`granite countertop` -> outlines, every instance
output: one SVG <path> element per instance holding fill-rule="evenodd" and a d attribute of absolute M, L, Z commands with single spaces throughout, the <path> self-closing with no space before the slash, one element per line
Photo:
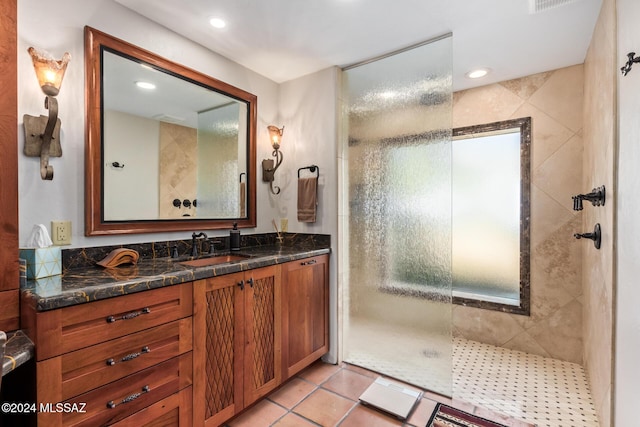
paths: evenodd
<path fill-rule="evenodd" d="M 2 368 L 2 376 L 4 376 L 29 360 L 34 357 L 34 343 L 20 330 L 11 332 L 7 332 L 7 338 Z"/>
<path fill-rule="evenodd" d="M 141 259 L 137 265 L 124 265 L 110 269 L 94 266 L 66 271 L 61 275 L 35 280 L 30 280 L 22 287 L 23 301 L 32 302 L 37 311 L 45 311 L 123 295 L 247 270 L 283 263 L 295 260 L 330 253 L 330 248 L 287 246 L 272 245 L 242 248 L 240 251 L 215 253 L 215 256 L 230 254 L 247 256 L 245 259 L 211 266 L 193 267 L 186 266 L 178 263 L 191 258 L 183 257 L 175 259 L 165 258 Z"/>

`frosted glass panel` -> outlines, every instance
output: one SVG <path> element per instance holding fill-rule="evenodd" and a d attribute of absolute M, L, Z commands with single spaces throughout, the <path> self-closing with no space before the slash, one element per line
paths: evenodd
<path fill-rule="evenodd" d="M 198 215 L 205 218 L 235 218 L 243 216 L 246 200 L 241 195 L 239 175 L 241 171 L 245 171 L 246 158 L 240 159 L 239 147 L 244 149 L 238 141 L 247 139 L 239 139 L 240 129 L 245 129 L 246 119 L 246 105 L 238 103 L 229 103 L 227 105 L 198 113 L 198 158 L 208 160 L 198 162 L 197 178 L 198 196 Z M 240 137 L 245 138 L 245 134 Z"/>
<path fill-rule="evenodd" d="M 519 306 L 520 288 L 520 139 L 520 133 L 517 129 L 504 134 L 457 140 L 453 142 L 453 226 L 452 255 L 453 287 L 455 295 Z"/>
<path fill-rule="evenodd" d="M 344 74 L 345 120 L 348 124 L 349 238 L 349 269 L 347 307 L 345 312 L 344 353 L 346 361 L 446 395 L 451 395 L 451 168 L 451 37 L 446 38 L 373 62 L 346 70 Z"/>

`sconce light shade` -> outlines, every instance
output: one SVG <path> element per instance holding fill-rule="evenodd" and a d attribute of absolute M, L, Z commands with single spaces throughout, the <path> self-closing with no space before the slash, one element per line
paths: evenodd
<path fill-rule="evenodd" d="M 274 149 L 279 149 L 282 139 L 283 132 L 284 130 L 284 126 L 281 128 L 271 125 L 268 128 L 271 143 Z"/>
<path fill-rule="evenodd" d="M 47 52 L 30 47 L 28 51 L 31 57 L 38 81 L 43 92 L 49 96 L 56 96 L 59 92 L 70 57 L 70 53 L 65 53 L 61 60 L 56 60 Z"/>
<path fill-rule="evenodd" d="M 280 188 L 273 186 L 275 172 L 282 162 L 283 158 L 283 154 L 279 150 L 282 138 L 284 126 L 281 128 L 271 125 L 268 128 L 270 140 L 272 146 L 274 150 L 272 154 L 276 159 L 274 167 L 274 160 L 270 159 L 265 159 L 262 161 L 263 177 L 263 182 L 270 182 L 270 189 L 273 194 L 280 194 Z"/>
<path fill-rule="evenodd" d="M 60 61 L 55 60 L 46 52 L 30 47 L 28 51 L 31 57 L 39 84 L 45 95 L 45 108 L 49 110 L 49 115 L 36 117 L 25 114 L 23 118 L 25 133 L 25 141 L 24 154 L 27 156 L 40 157 L 40 171 L 42 180 L 53 180 L 53 168 L 49 163 L 49 157 L 60 157 L 62 153 L 59 136 L 61 123 L 58 117 L 58 103 L 55 97 L 59 92 L 70 56 L 67 52 Z"/>

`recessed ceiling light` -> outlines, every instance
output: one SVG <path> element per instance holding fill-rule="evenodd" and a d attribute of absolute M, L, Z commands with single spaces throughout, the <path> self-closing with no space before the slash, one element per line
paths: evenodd
<path fill-rule="evenodd" d="M 134 83 L 136 84 L 136 86 L 140 87 L 140 88 L 149 90 L 157 88 L 156 87 L 156 85 L 152 83 L 143 81 L 138 81 Z"/>
<path fill-rule="evenodd" d="M 474 79 L 481 78 L 487 75 L 490 71 L 490 69 L 486 68 L 480 68 L 468 72 L 464 75 L 469 78 Z"/>
<path fill-rule="evenodd" d="M 226 23 L 223 19 L 215 17 L 214 17 L 209 20 L 210 25 L 214 27 L 214 28 L 221 29 L 226 27 Z"/>

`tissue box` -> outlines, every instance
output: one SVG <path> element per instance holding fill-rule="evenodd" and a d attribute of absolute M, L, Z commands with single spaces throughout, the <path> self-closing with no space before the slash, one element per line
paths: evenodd
<path fill-rule="evenodd" d="M 21 248 L 19 252 L 19 257 L 26 260 L 27 267 L 26 269 L 27 279 L 37 279 L 45 277 L 60 275 L 62 262 L 61 257 L 61 248 L 58 246 L 50 246 L 52 247 L 40 248 Z"/>

